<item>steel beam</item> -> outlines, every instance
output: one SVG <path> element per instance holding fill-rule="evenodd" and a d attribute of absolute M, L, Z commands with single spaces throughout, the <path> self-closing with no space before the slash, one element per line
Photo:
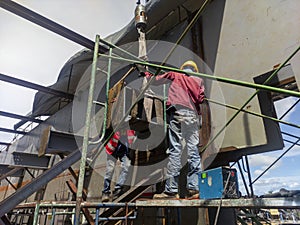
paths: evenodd
<path fill-rule="evenodd" d="M 0 164 L 0 181 L 5 178 L 8 177 L 21 177 L 23 174 L 23 170 L 20 168 L 12 168 L 8 166 L 10 165 L 4 165 Z"/>
<path fill-rule="evenodd" d="M 0 80 L 3 81 L 17 85 L 32 89 L 36 90 L 61 97 L 68 99 L 73 99 L 74 95 L 69 93 L 57 90 L 47 87 L 30 82 L 16 78 L 6 75 L 0 73 Z"/>
<path fill-rule="evenodd" d="M 57 131 L 56 131 L 50 126 L 43 131 L 43 132 L 41 136 L 40 146 L 38 152 L 38 156 L 42 156 L 46 154 L 58 154 L 67 155 L 72 152 L 76 151 L 79 148 L 77 147 L 82 145 L 82 143 L 83 137 L 74 135 L 75 134 Z"/>
<path fill-rule="evenodd" d="M 48 167 L 49 162 L 50 158 L 49 156 L 39 157 L 37 156 L 39 155 L 34 154 L 19 152 L 7 153 L 9 152 L 1 152 L 0 155 L 0 163 L 3 165 L 7 165 L 13 167 L 24 167 L 38 169 L 47 169 Z"/>
<path fill-rule="evenodd" d="M 25 135 L 27 132 L 23 131 L 15 130 L 5 128 L 1 128 L 0 126 L 0 132 L 13 133 Z"/>
<path fill-rule="evenodd" d="M 72 153 L 65 158 L 61 161 L 56 164 L 36 178 L 34 179 L 28 184 L 20 188 L 13 194 L 7 198 L 0 202 L 0 217 L 1 217 L 13 209 L 20 203 L 24 201 L 24 200 L 44 186 L 50 181 L 63 172 L 75 163 L 81 158 L 81 153 L 79 150 Z"/>
<path fill-rule="evenodd" d="M 0 142 L 0 145 L 7 146 L 11 145 L 11 143 L 4 142 Z"/>
<path fill-rule="evenodd" d="M 0 112 L 0 116 L 8 117 L 22 120 L 30 121 L 38 123 L 42 123 L 43 121 L 44 120 L 37 119 L 30 117 L 20 115 L 12 113 L 1 111 Z"/>

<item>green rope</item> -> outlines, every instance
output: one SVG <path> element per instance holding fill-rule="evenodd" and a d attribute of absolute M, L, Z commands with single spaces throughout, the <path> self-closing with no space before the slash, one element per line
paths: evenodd
<path fill-rule="evenodd" d="M 268 116 L 251 111 L 242 109 L 241 111 L 255 116 L 267 119 L 280 123 L 297 128 L 300 128 L 300 126 L 295 124 L 284 121 L 273 117 Z M 205 98 L 205 100 L 206 100 L 213 103 L 230 108 L 235 110 L 239 110 L 239 108 L 238 107 L 227 104 L 222 103 L 215 100 Z"/>

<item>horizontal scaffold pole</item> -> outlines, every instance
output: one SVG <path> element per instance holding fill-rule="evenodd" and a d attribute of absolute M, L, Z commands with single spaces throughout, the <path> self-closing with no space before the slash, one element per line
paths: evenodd
<path fill-rule="evenodd" d="M 271 120 L 275 122 L 281 123 L 283 124 L 297 128 L 300 128 L 300 126 L 296 124 L 291 123 L 269 116 L 251 111 L 242 109 L 241 111 L 248 114 L 263 118 Z M 206 100 L 212 103 L 226 107 L 232 109 L 236 110 L 240 110 L 241 109 L 235 106 L 223 103 L 220 102 L 212 99 L 207 99 L 206 97 Z"/>
<path fill-rule="evenodd" d="M 229 78 L 216 76 L 202 73 L 191 72 L 183 71 L 177 68 L 150 63 L 148 62 L 129 59 L 113 56 L 109 56 L 105 54 L 98 54 L 102 57 L 106 57 L 109 58 L 109 57 L 115 60 L 124 61 L 129 63 L 142 65 L 150 67 L 157 68 L 168 71 L 172 71 L 181 73 L 183 72 L 193 76 L 197 76 L 202 78 L 206 78 L 211 80 L 215 80 L 220 82 L 227 83 L 240 86 L 251 88 L 258 90 L 262 90 L 275 92 L 289 95 L 291 96 L 300 97 L 300 92 L 293 91 L 280 88 L 278 88 L 266 85 L 251 83 L 249 82 L 232 79 Z"/>

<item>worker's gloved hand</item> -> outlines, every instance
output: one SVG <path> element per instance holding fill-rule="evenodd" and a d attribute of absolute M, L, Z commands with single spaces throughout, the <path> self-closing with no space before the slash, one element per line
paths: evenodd
<path fill-rule="evenodd" d="M 138 71 L 141 72 L 146 72 L 147 70 L 145 66 L 143 65 L 135 65 Z"/>

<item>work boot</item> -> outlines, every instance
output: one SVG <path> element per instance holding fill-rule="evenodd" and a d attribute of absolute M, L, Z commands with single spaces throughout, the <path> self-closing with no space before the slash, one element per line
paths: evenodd
<path fill-rule="evenodd" d="M 110 194 L 108 191 L 107 193 L 103 193 L 102 196 L 102 202 L 109 202 L 110 198 Z"/>
<path fill-rule="evenodd" d="M 178 199 L 179 197 L 180 196 L 176 193 L 172 193 L 164 192 L 160 194 L 155 194 L 153 197 L 153 199 Z"/>
<path fill-rule="evenodd" d="M 199 191 L 197 190 L 189 190 L 188 189 L 186 198 L 189 199 L 199 199 Z"/>
<path fill-rule="evenodd" d="M 123 194 L 122 189 L 115 189 L 113 192 L 113 200 L 117 199 L 119 197 Z"/>

